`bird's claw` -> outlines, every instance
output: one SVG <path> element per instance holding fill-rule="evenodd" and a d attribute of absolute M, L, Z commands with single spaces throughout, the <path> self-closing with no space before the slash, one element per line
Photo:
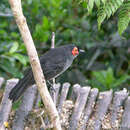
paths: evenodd
<path fill-rule="evenodd" d="M 50 91 L 55 92 L 56 92 L 55 88 L 53 87 L 54 85 L 48 81 L 48 82 L 50 86 Z"/>
<path fill-rule="evenodd" d="M 55 88 L 52 86 L 50 87 L 50 91 L 56 92 Z"/>

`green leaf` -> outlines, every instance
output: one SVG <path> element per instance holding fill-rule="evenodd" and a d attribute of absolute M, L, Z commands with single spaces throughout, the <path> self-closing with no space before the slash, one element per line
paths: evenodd
<path fill-rule="evenodd" d="M 10 36 L 11 34 L 11 37 L 16 38 L 20 37 L 18 33 L 16 32 L 11 32 Z"/>
<path fill-rule="evenodd" d="M 0 35 L 6 35 L 8 33 L 4 30 L 0 30 Z"/>
<path fill-rule="evenodd" d="M 47 30 L 49 29 L 49 22 L 47 17 L 45 15 L 43 18 L 43 22 L 42 27 Z"/>
<path fill-rule="evenodd" d="M 100 30 L 102 22 L 105 20 L 106 16 L 107 16 L 105 11 L 103 10 L 105 10 L 104 7 L 100 7 L 98 10 L 98 20 L 97 18 L 98 24 L 98 30 Z"/>
<path fill-rule="evenodd" d="M 5 21 L 0 23 L 0 28 L 4 28 L 8 26 L 7 20 L 5 23 Z"/>
<path fill-rule="evenodd" d="M 121 37 L 122 34 L 126 29 L 129 24 L 130 20 L 130 1 L 128 1 L 124 3 L 121 8 L 118 16 L 119 20 L 118 21 L 118 32 Z"/>
<path fill-rule="evenodd" d="M 18 102 L 13 103 L 12 109 L 15 110 L 17 110 L 20 106 L 22 102 L 21 101 L 21 100 L 16 101 Z"/>
<path fill-rule="evenodd" d="M 88 11 L 90 15 L 92 12 L 92 11 L 94 4 L 94 0 L 89 0 L 88 3 Z"/>
<path fill-rule="evenodd" d="M 11 53 L 11 54 L 17 51 L 17 50 L 19 46 L 18 42 L 14 42 L 12 47 L 10 48 L 9 53 Z"/>
<path fill-rule="evenodd" d="M 106 2 L 106 0 L 101 0 L 104 5 Z"/>
<path fill-rule="evenodd" d="M 105 86 L 106 86 L 106 75 L 105 71 L 97 72 L 96 71 L 92 73 L 94 75 L 92 76 L 96 76 L 95 77 L 99 82 Z"/>
<path fill-rule="evenodd" d="M 13 56 L 14 57 L 18 60 L 24 65 L 28 64 L 27 63 L 27 59 L 26 56 L 24 56 L 18 53 L 14 53 Z"/>
<path fill-rule="evenodd" d="M 79 1 L 82 2 L 82 6 L 83 8 L 87 8 L 87 4 L 86 1 Z M 79 2 L 79 4 L 80 4 L 80 3 Z"/>
<path fill-rule="evenodd" d="M 100 0 L 95 0 L 95 3 L 98 8 L 100 7 Z"/>
<path fill-rule="evenodd" d="M 106 87 L 103 85 L 98 81 L 94 78 L 95 79 L 89 80 L 88 79 L 88 84 L 92 87 L 94 88 L 98 88 L 100 90 L 106 90 Z"/>
<path fill-rule="evenodd" d="M 102 5 L 102 7 L 101 5 L 99 9 L 98 10 L 98 20 L 97 18 L 98 24 L 98 28 L 100 31 L 101 25 L 106 18 L 108 19 L 108 18 L 116 12 L 118 8 L 122 5 L 124 0 L 110 0 L 108 1 L 107 2 L 107 3 Z"/>
<path fill-rule="evenodd" d="M 19 71 L 18 73 L 18 69 L 14 66 L 14 63 L 13 63 L 8 60 L 4 60 L 4 61 L 0 63 L 0 68 L 6 72 L 12 74 L 14 78 L 15 77 L 20 77 L 22 75 Z"/>
<path fill-rule="evenodd" d="M 128 75 L 124 75 L 119 78 L 120 79 L 115 80 L 115 81 L 112 86 L 112 88 L 118 87 L 119 86 L 123 83 L 127 81 L 129 78 L 130 80 L 130 76 Z"/>
<path fill-rule="evenodd" d="M 112 68 L 108 68 L 107 72 L 106 73 L 106 83 L 107 87 L 109 87 L 110 88 L 114 80 L 115 80 Z"/>
<path fill-rule="evenodd" d="M 21 43 L 19 47 L 19 50 L 17 50 L 23 53 L 26 53 L 26 49 L 24 43 Z"/>

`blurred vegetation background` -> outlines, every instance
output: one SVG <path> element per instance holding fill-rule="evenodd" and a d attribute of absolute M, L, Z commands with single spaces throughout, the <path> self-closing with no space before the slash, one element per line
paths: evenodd
<path fill-rule="evenodd" d="M 78 83 L 82 85 L 90 85 L 98 88 L 102 91 L 111 89 L 111 88 L 115 90 L 125 88 L 123 87 L 130 88 L 130 26 L 128 26 L 130 19 L 130 0 L 115 0 L 110 0 L 108 5 L 106 0 L 95 0 L 88 1 L 68 0 L 28 0 L 26 1 L 22 0 L 23 10 L 25 16 L 37 49 L 39 56 L 46 52 L 50 48 L 51 44 L 51 35 L 54 31 L 56 36 L 55 42 L 57 47 L 66 44 L 74 43 L 86 51 L 86 53 L 78 56 L 71 68 L 58 78 L 57 77 L 57 82 L 69 82 L 72 84 Z M 15 78 L 22 78 L 24 72 L 26 68 L 30 66 L 26 51 L 19 31 L 12 14 L 7 0 L 0 0 L 0 76 L 6 79 Z M 110 9 L 109 4 L 112 7 Z M 121 20 L 125 20 L 122 22 Z"/>

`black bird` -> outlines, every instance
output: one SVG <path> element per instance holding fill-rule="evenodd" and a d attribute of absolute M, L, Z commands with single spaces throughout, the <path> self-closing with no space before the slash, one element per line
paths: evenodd
<path fill-rule="evenodd" d="M 46 80 L 50 80 L 57 77 L 65 71 L 70 67 L 73 61 L 79 54 L 79 52 L 83 52 L 83 50 L 79 50 L 75 45 L 71 44 L 67 45 L 65 45 L 57 48 L 51 49 L 43 55 L 40 58 L 40 63 L 43 70 L 44 75 Z M 35 79 L 34 81 L 33 73 L 31 68 L 29 68 L 22 79 L 20 80 L 19 81 L 16 85 L 11 91 L 9 94 L 9 99 L 13 101 L 11 102 L 15 102 L 24 92 L 28 87 L 34 84 L 35 84 Z"/>

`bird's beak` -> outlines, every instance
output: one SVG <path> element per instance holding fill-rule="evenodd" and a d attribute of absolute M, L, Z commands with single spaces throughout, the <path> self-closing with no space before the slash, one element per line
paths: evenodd
<path fill-rule="evenodd" d="M 81 53 L 85 53 L 85 50 L 80 49 L 79 52 Z"/>

